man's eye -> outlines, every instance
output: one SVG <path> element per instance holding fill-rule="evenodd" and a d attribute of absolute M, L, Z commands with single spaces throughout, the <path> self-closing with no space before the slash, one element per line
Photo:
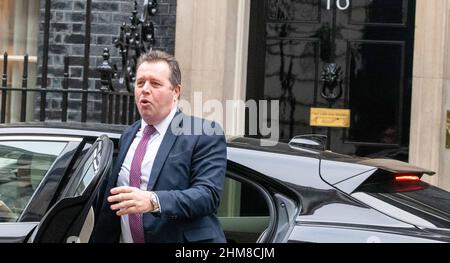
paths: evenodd
<path fill-rule="evenodd" d="M 144 82 L 140 81 L 138 83 L 137 81 L 137 86 L 140 87 L 142 87 L 144 84 Z"/>

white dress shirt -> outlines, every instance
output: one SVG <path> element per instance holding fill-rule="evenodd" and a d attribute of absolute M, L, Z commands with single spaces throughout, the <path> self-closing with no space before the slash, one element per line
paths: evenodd
<path fill-rule="evenodd" d="M 166 132 L 170 125 L 174 117 L 178 107 L 174 107 L 167 117 L 163 121 L 158 124 L 154 125 L 156 132 L 151 137 L 147 145 L 146 151 L 141 168 L 141 179 L 140 190 L 147 190 L 150 175 L 156 155 Z M 144 120 L 141 120 L 141 128 L 137 133 L 128 151 L 119 173 L 118 177 L 117 186 L 129 186 L 129 175 L 132 161 L 137 147 L 143 135 L 143 131 L 147 124 Z M 126 215 L 121 217 L 121 234 L 120 243 L 133 243 L 133 240 L 130 229 L 128 215 Z"/>

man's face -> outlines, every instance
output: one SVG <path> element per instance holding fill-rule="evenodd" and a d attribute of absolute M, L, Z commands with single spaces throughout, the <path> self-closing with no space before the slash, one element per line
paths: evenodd
<path fill-rule="evenodd" d="M 170 80 L 171 71 L 168 64 L 163 61 L 158 62 L 150 62 L 152 63 L 145 62 L 138 68 L 137 73 L 135 87 L 135 101 L 141 116 L 147 124 L 154 125 L 159 123 L 168 115 L 175 104 L 181 90 L 181 86 L 172 87 Z"/>

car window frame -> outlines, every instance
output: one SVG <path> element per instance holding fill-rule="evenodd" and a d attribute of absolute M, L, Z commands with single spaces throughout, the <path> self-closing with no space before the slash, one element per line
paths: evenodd
<path fill-rule="evenodd" d="M 83 179 L 86 173 L 82 166 L 78 166 L 70 179 L 61 195 L 61 197 L 48 211 L 37 227 L 26 242 L 41 243 L 46 243 L 77 242 L 71 238 L 80 238 L 80 233 L 82 230 L 86 219 L 91 210 L 92 205 L 102 184 L 112 172 L 112 158 L 114 149 L 114 145 L 107 135 L 101 135 L 89 149 L 86 155 L 82 157 L 81 162 L 88 162 L 93 154 L 94 156 L 93 162 L 97 161 L 97 170 L 89 183 L 81 194 L 77 195 L 71 192 L 71 186 L 75 184 L 78 186 L 78 182 Z M 68 217 L 66 215 L 74 215 L 74 218 Z M 74 209 L 79 210 L 74 213 Z"/>
<path fill-rule="evenodd" d="M 272 233 L 276 225 L 276 219 L 277 217 L 275 211 L 275 204 L 273 199 L 269 192 L 261 185 L 246 178 L 234 171 L 227 169 L 226 173 L 226 177 L 236 181 L 240 183 L 244 183 L 250 185 L 262 195 L 269 211 L 269 224 L 263 233 L 262 232 L 256 243 L 262 243 L 271 242 L 266 238 L 262 239 L 261 236 L 264 235 L 265 237 L 270 236 L 265 233 L 264 232 Z"/>
<path fill-rule="evenodd" d="M 280 222 L 282 217 L 278 214 L 287 206 L 282 207 L 277 195 L 281 195 L 294 203 L 295 207 L 293 213 L 291 220 L 295 220 L 301 208 L 301 202 L 295 192 L 271 178 L 249 168 L 228 160 L 226 175 L 226 177 L 236 180 L 239 182 L 244 182 L 253 186 L 263 195 L 269 209 L 270 220 L 269 225 L 261 235 L 257 241 L 257 243 L 264 243 L 279 242 L 276 240 L 287 240 L 293 228 L 293 225 L 281 238 L 278 227 L 283 225 L 284 222 Z"/>
<path fill-rule="evenodd" d="M 0 224 L 11 223 L 9 224 L 39 222 L 42 217 L 51 205 L 51 202 L 63 177 L 68 172 L 69 164 L 73 159 L 75 152 L 83 141 L 83 138 L 66 136 L 50 135 L 38 134 L 16 135 L 2 134 L 0 137 L 0 141 L 5 142 L 13 141 L 50 142 L 62 142 L 66 144 L 62 151 L 54 161 L 47 171 L 31 196 L 21 215 L 20 214 L 16 222 L 0 222 Z M 62 174 L 57 167 L 64 167 L 66 168 Z"/>

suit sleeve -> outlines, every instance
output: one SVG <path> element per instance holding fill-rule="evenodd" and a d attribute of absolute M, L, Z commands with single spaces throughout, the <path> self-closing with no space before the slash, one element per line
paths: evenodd
<path fill-rule="evenodd" d="M 155 191 L 162 206 L 160 217 L 164 218 L 173 219 L 184 219 L 202 217 L 215 213 L 220 204 L 220 199 L 224 184 L 227 158 L 226 157 L 226 143 L 224 135 L 215 135 L 209 136 L 205 135 L 201 135 L 198 140 L 192 155 L 190 187 L 184 190 L 168 191 Z"/>

